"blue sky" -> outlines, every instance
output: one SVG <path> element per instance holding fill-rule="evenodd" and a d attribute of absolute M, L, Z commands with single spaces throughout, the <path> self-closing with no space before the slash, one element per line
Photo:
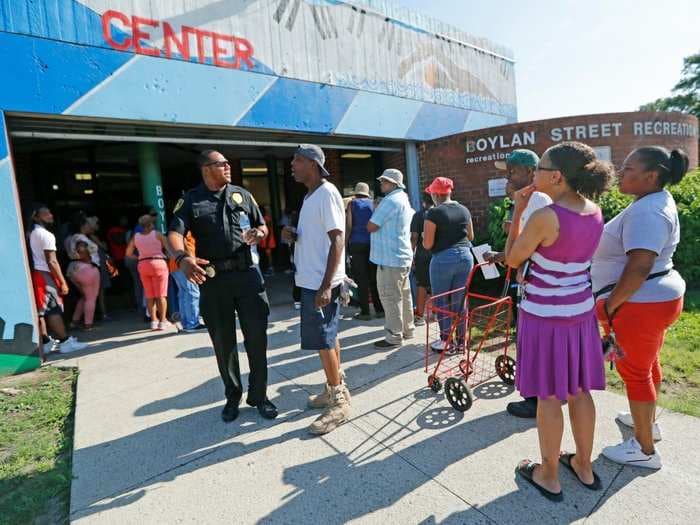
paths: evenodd
<path fill-rule="evenodd" d="M 577 0 L 399 0 L 400 4 L 447 22 L 476 36 L 482 36 L 510 47 L 515 55 L 519 121 L 523 121 L 572 115 L 636 110 L 640 104 L 668 95 L 679 78 L 683 58 L 700 50 L 700 0 Z"/>

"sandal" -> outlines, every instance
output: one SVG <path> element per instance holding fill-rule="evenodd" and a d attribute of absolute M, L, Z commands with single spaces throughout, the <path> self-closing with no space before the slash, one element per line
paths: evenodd
<path fill-rule="evenodd" d="M 562 453 L 559 458 L 559 462 L 573 473 L 577 480 L 586 488 L 593 491 L 599 491 L 602 487 L 602 483 L 598 475 L 593 471 L 594 480 L 591 484 L 584 483 L 578 475 L 575 470 L 571 464 L 571 460 L 576 454 Z"/>
<path fill-rule="evenodd" d="M 538 464 L 528 460 L 524 460 L 519 463 L 515 470 L 516 474 L 518 474 L 527 481 L 541 493 L 547 499 L 554 502 L 561 502 L 563 499 L 563 495 L 562 491 L 555 493 L 548 490 L 534 481 L 533 474 L 535 469 Z"/>

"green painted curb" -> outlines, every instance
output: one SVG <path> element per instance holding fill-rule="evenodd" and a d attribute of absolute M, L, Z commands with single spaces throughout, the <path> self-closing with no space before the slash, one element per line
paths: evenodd
<path fill-rule="evenodd" d="M 17 374 L 27 372 L 35 369 L 41 366 L 41 359 L 35 356 L 27 356 L 11 354 L 0 354 L 0 376 Z"/>

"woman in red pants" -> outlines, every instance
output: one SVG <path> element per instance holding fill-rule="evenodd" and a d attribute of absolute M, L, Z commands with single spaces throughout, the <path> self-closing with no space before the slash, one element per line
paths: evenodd
<path fill-rule="evenodd" d="M 665 332 L 678 318 L 682 310 L 686 283 L 673 268 L 672 257 L 680 240 L 679 220 L 675 202 L 665 186 L 680 182 L 687 171 L 689 162 L 686 154 L 679 150 L 670 151 L 660 147 L 643 147 L 632 152 L 625 160 L 619 176 L 619 191 L 635 198 L 634 202 L 605 225 L 604 233 L 592 263 L 592 279 L 597 298 L 597 314 L 607 334 L 613 331 L 624 356 L 616 360 L 616 367 L 625 385 L 631 413 L 618 414 L 617 419 L 623 424 L 634 428 L 634 437 L 618 445 L 603 448 L 603 455 L 615 462 L 653 469 L 661 469 L 661 458 L 653 443 L 661 439 L 660 428 L 655 421 L 656 405 L 662 378 L 659 356 L 663 344 Z"/>

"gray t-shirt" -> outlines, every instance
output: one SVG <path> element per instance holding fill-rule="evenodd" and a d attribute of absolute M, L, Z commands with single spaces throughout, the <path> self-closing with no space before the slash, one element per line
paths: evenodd
<path fill-rule="evenodd" d="M 664 190 L 646 196 L 634 202 L 605 225 L 599 245 L 594 255 L 591 270 L 594 291 L 601 289 L 610 284 L 617 283 L 627 262 L 627 252 L 636 249 L 644 249 L 652 251 L 657 254 L 651 273 L 657 273 L 673 267 L 672 257 L 680 240 L 680 229 L 677 209 L 674 199 L 668 191 Z M 630 298 L 628 302 L 641 303 L 671 301 L 683 296 L 685 292 L 685 283 L 679 273 L 673 269 L 669 274 L 644 282 L 639 290 Z M 604 293 L 601 298 L 610 295 Z"/>

